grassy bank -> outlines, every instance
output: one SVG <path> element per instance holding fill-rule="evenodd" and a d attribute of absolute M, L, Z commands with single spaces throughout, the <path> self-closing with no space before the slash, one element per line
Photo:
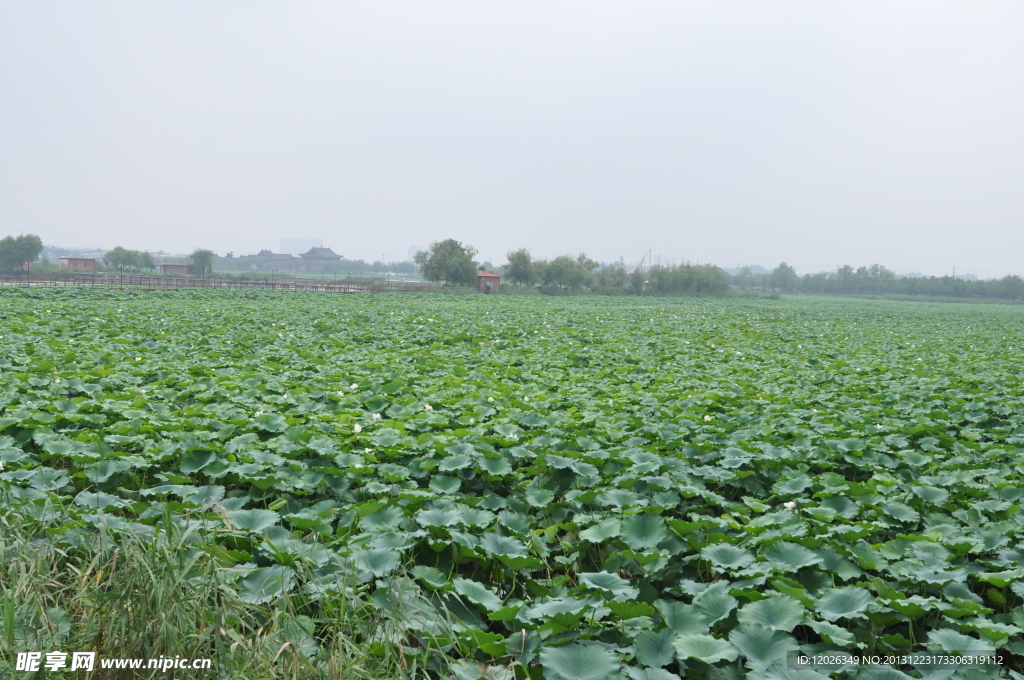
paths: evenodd
<path fill-rule="evenodd" d="M 231 586 L 229 560 L 218 546 L 202 535 L 203 523 L 173 518 L 169 512 L 148 530 L 123 531 L 125 523 L 112 516 L 97 515 L 93 528 L 69 527 L 64 507 L 21 506 L 9 485 L 0 482 L 0 677 L 49 677 L 52 673 L 15 673 L 16 652 L 25 651 L 81 651 L 100 650 L 100 658 L 159 658 L 211 659 L 210 671 L 178 670 L 179 676 L 243 679 L 312 679 L 329 678 L 404 679 L 427 678 L 426 667 L 440 668 L 442 655 L 426 650 L 410 659 L 402 651 L 405 634 L 395 615 L 402 609 L 386 597 L 371 600 L 355 580 L 340 579 L 320 593 L 306 592 L 257 604 Z M 90 678 L 175 678 L 174 671 L 145 670 L 102 670 L 98 661 Z M 297 564 L 301 580 L 311 580 L 311 569 Z"/>

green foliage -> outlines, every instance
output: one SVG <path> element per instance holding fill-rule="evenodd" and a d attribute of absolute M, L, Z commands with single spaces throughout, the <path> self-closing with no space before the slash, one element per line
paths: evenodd
<path fill-rule="evenodd" d="M 695 634 L 697 635 L 682 635 L 676 638 L 673 644 L 677 654 L 682 659 L 696 659 L 705 663 L 712 664 L 721 661 L 734 661 L 738 655 L 737 649 L 728 641 L 708 635 Z"/>
<path fill-rule="evenodd" d="M 541 664 L 545 671 L 545 677 L 549 680 L 604 680 L 613 674 L 619 667 L 615 656 L 607 650 L 600 647 L 571 644 L 563 647 L 545 647 L 540 654 Z"/>
<path fill-rule="evenodd" d="M 713 265 L 693 265 L 687 263 L 673 266 L 653 265 L 647 275 L 649 284 L 647 289 L 649 293 L 657 295 L 720 295 L 726 291 L 726 276 L 723 270 Z"/>
<path fill-rule="evenodd" d="M 114 269 L 133 269 L 141 271 L 151 271 L 154 267 L 153 255 L 145 251 L 132 250 L 117 246 L 104 254 L 103 257 L 104 264 L 109 268 Z"/>
<path fill-rule="evenodd" d="M 193 268 L 193 272 L 197 273 L 201 276 L 205 276 L 208 272 L 212 272 L 213 266 L 216 256 L 214 252 L 206 249 L 196 248 L 190 256 Z"/>
<path fill-rule="evenodd" d="M 526 248 L 507 253 L 506 276 L 514 283 L 532 283 L 537 280 L 542 286 L 542 292 L 554 294 L 587 291 L 610 295 L 643 294 L 666 296 L 683 295 L 722 295 L 727 289 L 725 272 L 716 266 L 685 263 L 677 265 L 655 265 L 644 271 L 638 269 L 628 272 L 623 262 L 602 265 L 582 253 L 575 257 L 564 255 L 548 260 L 533 260 Z"/>
<path fill-rule="evenodd" d="M 783 261 L 771 272 L 770 279 L 772 287 L 781 290 L 791 290 L 799 279 L 795 269 Z"/>
<path fill-rule="evenodd" d="M 1024 300 L 1024 278 L 1012 274 L 998 280 L 966 280 L 947 275 L 939 277 L 910 276 L 900 277 L 894 272 L 879 264 L 854 268 L 849 265 L 839 267 L 833 272 L 822 272 L 798 276 L 794 268 L 783 262 L 770 273 L 753 274 L 749 267 L 744 267 L 735 275 L 725 277 L 729 284 L 743 290 L 769 290 L 819 294 L 915 296 L 928 296 L 941 299 L 960 298 L 984 298 L 1010 300 Z"/>
<path fill-rule="evenodd" d="M 428 251 L 420 251 L 415 255 L 414 260 L 424 278 L 429 281 L 442 282 L 449 284 L 472 285 L 476 283 L 476 277 L 477 267 L 474 258 L 476 250 L 453 239 L 448 239 L 443 241 L 431 243 Z"/>
<path fill-rule="evenodd" d="M 95 650 L 101 658 L 156 658 L 160 656 L 210 659 L 216 677 L 321 680 L 336 678 L 427 680 L 427 672 L 401 667 L 399 646 L 389 640 L 403 631 L 401 616 L 384 615 L 354 578 L 338 575 L 332 584 L 300 596 L 278 597 L 277 593 L 293 589 L 296 577 L 310 584 L 314 579 L 310 567 L 273 565 L 259 568 L 244 562 L 246 551 L 223 547 L 203 536 L 200 526 L 166 512 L 149 524 L 133 523 L 129 529 L 114 516 L 89 512 L 81 516 L 91 522 L 91 530 L 70 539 L 59 507 L 40 514 L 32 505 L 11 506 L 2 494 L 5 503 L 0 506 L 0 677 L 16 678 L 15 661 L 18 651 Z M 396 614 L 414 603 L 397 601 L 388 604 Z M 223 578 L 236 571 L 243 576 Z"/>
<path fill-rule="evenodd" d="M 507 252 L 507 263 L 504 268 L 505 276 L 509 282 L 520 285 L 532 285 L 536 280 L 536 273 L 533 259 L 529 251 L 524 248 Z"/>
<path fill-rule="evenodd" d="M 796 599 L 786 595 L 775 595 L 775 596 L 749 603 L 739 610 L 737 618 L 740 623 L 758 625 L 775 630 L 790 632 L 803 621 L 805 613 L 804 607 Z"/>
<path fill-rule="evenodd" d="M 31 263 L 37 260 L 43 249 L 43 245 L 39 236 L 32 234 L 27 234 L 16 236 L 7 236 L 0 240 L 0 271 L 6 271 L 21 270 L 25 268 L 26 263 Z"/>
<path fill-rule="evenodd" d="M 0 675 L 16 651 L 59 638 L 62 648 L 103 637 L 125 655 L 210 655 L 250 677 L 364 677 L 381 676 L 685 679 L 813 677 L 832 671 L 785 669 L 788 650 L 872 652 L 1001 650 L 1014 665 L 1024 644 L 1024 462 L 1024 310 L 1010 306 L 942 306 L 850 300 L 675 299 L 293 295 L 269 292 L 45 290 L 0 290 L 0 530 L 3 606 L 15 621 L 0 639 Z M 42 556 L 31 577 L 18 575 L 25 555 Z M 1009 669 L 987 668 L 963 677 L 1007 678 Z M 285 641 L 290 659 L 272 661 Z"/>

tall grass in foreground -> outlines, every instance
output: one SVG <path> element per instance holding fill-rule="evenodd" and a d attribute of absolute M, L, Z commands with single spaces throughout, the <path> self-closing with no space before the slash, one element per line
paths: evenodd
<path fill-rule="evenodd" d="M 70 541 L 44 519 L 53 512 L 25 512 L 4 502 L 0 496 L 0 678 L 56 676 L 43 670 L 36 674 L 15 672 L 16 652 L 81 651 L 96 651 L 100 657 L 154 658 L 159 657 L 212 658 L 212 670 L 129 671 L 97 669 L 81 678 L 185 678 L 278 679 L 350 678 L 417 680 L 428 676 L 427 664 L 437 670 L 441 655 L 423 649 L 411 657 L 401 648 L 406 639 L 398 618 L 367 600 L 353 583 L 344 585 L 335 596 L 317 599 L 281 598 L 260 606 L 245 603 L 219 574 L 222 567 L 193 524 L 190 529 L 165 518 L 150 536 L 93 532 L 91 541 Z"/>

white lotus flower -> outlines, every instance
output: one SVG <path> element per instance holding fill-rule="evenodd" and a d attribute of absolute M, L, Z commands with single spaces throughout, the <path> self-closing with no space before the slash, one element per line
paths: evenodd
<path fill-rule="evenodd" d="M 350 385 L 350 390 L 354 390 L 358 389 L 358 384 L 354 383 Z"/>
<path fill-rule="evenodd" d="M 258 410 L 258 411 L 255 412 L 254 417 L 258 417 L 264 414 L 263 413 L 263 412 Z"/>
<path fill-rule="evenodd" d="M 791 501 L 783 504 L 786 509 L 791 510 L 795 510 L 797 506 L 795 502 Z"/>
<path fill-rule="evenodd" d="M 344 396 L 344 392 L 340 390 L 337 391 L 338 396 Z"/>
<path fill-rule="evenodd" d="M 879 424 L 876 424 L 875 426 L 877 430 L 881 430 L 883 429 L 883 425 Z"/>
<path fill-rule="evenodd" d="M 487 401 L 490 403 L 493 403 L 494 401 L 493 397 L 488 397 Z"/>
<path fill-rule="evenodd" d="M 428 403 L 426 403 L 425 406 L 425 410 L 430 411 L 434 410 L 433 409 L 433 407 Z"/>
<path fill-rule="evenodd" d="M 358 423 L 354 425 L 353 430 L 356 433 L 360 433 L 362 430 L 361 426 Z"/>
<path fill-rule="evenodd" d="M 518 440 L 519 437 L 518 434 L 513 433 L 513 434 L 508 435 L 508 438 L 512 440 Z"/>
<path fill-rule="evenodd" d="M 372 448 L 365 448 L 363 452 L 367 454 L 372 453 Z"/>
<path fill-rule="evenodd" d="M 470 423 L 471 425 L 476 423 L 476 422 L 475 418 L 470 418 Z"/>
<path fill-rule="evenodd" d="M 382 416 L 381 415 L 380 413 L 376 413 L 372 414 L 372 419 L 376 420 L 380 420 Z"/>
<path fill-rule="evenodd" d="M 710 415 L 705 415 L 703 420 L 707 422 L 712 420 L 712 416 Z"/>
<path fill-rule="evenodd" d="M 523 400 L 524 402 L 528 402 L 529 401 L 529 397 L 525 397 L 524 395 Z"/>

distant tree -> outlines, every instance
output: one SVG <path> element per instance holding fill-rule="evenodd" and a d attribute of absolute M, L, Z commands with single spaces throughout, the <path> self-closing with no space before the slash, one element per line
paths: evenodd
<path fill-rule="evenodd" d="M 576 263 L 579 268 L 586 272 L 592 272 L 600 266 L 600 263 L 590 259 L 582 252 L 576 257 Z"/>
<path fill-rule="evenodd" d="M 751 268 L 747 265 L 746 265 L 739 269 L 735 278 L 736 285 L 744 290 L 750 286 L 753 275 Z"/>
<path fill-rule="evenodd" d="M 529 251 L 524 248 L 507 252 L 507 264 L 505 267 L 505 276 L 511 282 L 518 285 L 532 285 L 536 280 L 537 274 L 533 259 Z"/>
<path fill-rule="evenodd" d="M 540 270 L 542 283 L 546 286 L 552 286 L 560 289 L 565 288 L 573 289 L 586 286 L 590 278 L 590 273 L 580 265 L 581 260 L 567 255 L 563 255 L 552 259 Z M 593 263 L 585 257 L 581 256 L 586 263 Z M 593 262 L 594 267 L 598 265 Z"/>
<path fill-rule="evenodd" d="M 209 250 L 196 248 L 190 257 L 193 267 L 199 271 L 200 276 L 204 277 L 207 271 L 212 271 L 215 257 L 215 253 Z"/>
<path fill-rule="evenodd" d="M 473 258 L 476 254 L 476 250 L 453 239 L 449 239 L 430 244 L 429 250 L 417 252 L 413 260 L 419 267 L 424 278 L 430 281 L 471 285 L 475 283 L 477 267 Z"/>
<path fill-rule="evenodd" d="M 639 294 L 643 292 L 645 288 L 645 283 L 647 280 L 643 270 L 639 265 L 629 272 L 628 276 L 628 280 L 635 294 Z"/>
<path fill-rule="evenodd" d="M 785 262 L 781 262 L 771 273 L 771 283 L 772 287 L 782 290 L 791 290 L 798 284 L 800 280 L 794 268 Z"/>
<path fill-rule="evenodd" d="M 133 251 L 124 248 L 120 246 L 115 247 L 104 254 L 102 259 L 107 266 L 112 269 L 116 269 L 129 268 L 133 265 L 134 259 Z"/>
<path fill-rule="evenodd" d="M 6 270 L 23 269 L 25 264 L 36 261 L 43 250 L 43 245 L 39 236 L 32 234 L 27 234 L 16 237 L 8 236 L 0 241 L 0 269 Z"/>
<path fill-rule="evenodd" d="M 122 269 L 151 270 L 154 266 L 153 255 L 145 251 L 132 250 L 117 246 L 103 255 L 103 262 L 111 269 Z"/>
<path fill-rule="evenodd" d="M 594 274 L 594 286 L 597 291 L 608 294 L 622 294 L 628 278 L 628 273 L 623 262 L 620 258 L 619 262 L 600 267 Z"/>

